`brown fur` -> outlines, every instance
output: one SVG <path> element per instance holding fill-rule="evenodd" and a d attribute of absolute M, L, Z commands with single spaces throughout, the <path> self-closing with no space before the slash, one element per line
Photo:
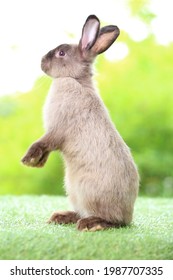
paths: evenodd
<path fill-rule="evenodd" d="M 51 51 L 43 57 L 41 66 L 44 71 L 54 79 L 48 95 L 44 108 L 44 123 L 46 132 L 44 136 L 35 142 L 30 148 L 22 160 L 24 164 L 34 167 L 40 167 L 44 165 L 51 151 L 58 150 L 62 152 L 65 161 L 66 169 L 65 181 L 66 191 L 76 213 L 80 218 L 77 226 L 80 231 L 86 228 L 90 230 L 98 230 L 104 228 L 121 225 L 126 225 L 130 223 L 132 219 L 134 204 L 138 192 L 139 180 L 138 172 L 129 149 L 114 126 L 104 105 L 97 92 L 92 80 L 92 63 L 97 55 L 107 49 L 115 40 L 119 34 L 119 29 L 115 26 L 107 26 L 100 29 L 100 23 L 97 17 L 92 15 L 88 17 L 82 30 L 82 36 L 78 45 L 61 45 Z M 59 219 L 56 214 L 50 220 L 59 222 Z M 71 213 L 70 211 L 69 218 L 65 217 L 66 221 L 71 222 Z"/>
<path fill-rule="evenodd" d="M 53 222 L 58 224 L 62 224 L 75 223 L 80 219 L 80 216 L 76 213 L 72 211 L 56 211 L 58 212 L 54 212 L 48 221 L 48 223 L 52 223 Z"/>
<path fill-rule="evenodd" d="M 81 231 L 94 231 L 103 230 L 109 228 L 118 228 L 124 226 L 122 223 L 122 226 L 119 222 L 118 224 L 107 222 L 107 221 L 97 217 L 93 216 L 85 218 L 83 218 L 78 220 L 77 223 L 77 229 Z"/>

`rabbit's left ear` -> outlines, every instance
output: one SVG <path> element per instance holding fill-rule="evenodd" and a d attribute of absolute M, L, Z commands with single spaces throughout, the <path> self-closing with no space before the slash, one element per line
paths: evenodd
<path fill-rule="evenodd" d="M 82 30 L 82 35 L 79 44 L 79 46 L 82 52 L 90 50 L 96 41 L 97 39 L 100 27 L 100 22 L 98 18 L 94 15 L 91 15 L 87 18 Z"/>
<path fill-rule="evenodd" d="M 101 28 L 97 39 L 95 43 L 92 48 L 92 52 L 96 55 L 101 53 L 107 50 L 113 43 L 117 38 L 119 36 L 120 32 L 118 27 L 113 25 L 108 25 L 110 26 L 106 26 L 102 28 Z"/>

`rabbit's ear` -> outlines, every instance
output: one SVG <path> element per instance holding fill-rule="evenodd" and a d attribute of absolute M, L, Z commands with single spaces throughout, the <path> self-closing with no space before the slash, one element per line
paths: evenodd
<path fill-rule="evenodd" d="M 108 25 L 110 26 L 106 26 L 100 29 L 99 35 L 94 45 L 93 44 L 92 51 L 93 51 L 95 55 L 99 54 L 107 50 L 113 43 L 117 38 L 119 36 L 120 32 L 118 27 L 113 25 Z"/>
<path fill-rule="evenodd" d="M 87 18 L 82 30 L 82 35 L 79 44 L 79 46 L 82 52 L 91 49 L 94 44 L 95 43 L 98 36 L 99 31 L 100 27 L 100 22 L 98 18 L 94 15 L 91 15 Z"/>

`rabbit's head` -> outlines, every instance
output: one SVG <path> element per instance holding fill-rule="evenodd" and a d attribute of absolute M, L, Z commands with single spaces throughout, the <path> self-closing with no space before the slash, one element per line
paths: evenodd
<path fill-rule="evenodd" d="M 82 32 L 81 38 L 78 45 L 74 45 L 64 44 L 60 45 L 56 48 L 50 51 L 42 58 L 41 65 L 42 70 L 48 75 L 54 78 L 63 77 L 71 77 L 76 79 L 84 77 L 91 74 L 91 65 L 95 57 L 99 54 L 105 51 L 109 48 L 119 35 L 119 30 L 117 26 L 112 25 L 106 26 L 100 29 L 100 22 L 98 18 L 94 15 L 90 15 L 87 19 L 83 27 Z"/>

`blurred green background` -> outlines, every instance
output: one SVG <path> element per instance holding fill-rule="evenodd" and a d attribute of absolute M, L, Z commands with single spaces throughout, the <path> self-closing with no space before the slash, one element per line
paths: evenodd
<path fill-rule="evenodd" d="M 99 72 L 95 77 L 103 100 L 109 111 L 112 119 L 120 133 L 130 148 L 138 166 L 141 178 L 140 195 L 173 197 L 173 158 L 172 154 L 173 146 L 173 76 L 172 72 L 173 62 L 173 43 L 162 45 L 157 42 L 155 37 L 151 32 L 144 40 L 134 41 L 127 32 L 121 30 L 120 38 L 117 40 L 125 43 L 128 48 L 128 54 L 125 58 L 120 60 L 110 61 L 103 55 L 98 58 L 96 64 L 96 72 Z M 43 75 L 37 79 L 32 90 L 24 94 L 20 93 L 0 97 L 0 194 L 64 194 L 63 183 L 64 170 L 63 161 L 61 155 L 56 152 L 52 153 L 45 167 L 40 169 L 28 168 L 20 164 L 20 160 L 30 144 L 43 134 L 42 115 L 42 107 L 50 85 L 51 79 Z M 147 7 L 148 1 L 128 1 L 129 7 L 132 15 L 139 18 L 149 29 L 152 20 L 155 16 Z"/>

